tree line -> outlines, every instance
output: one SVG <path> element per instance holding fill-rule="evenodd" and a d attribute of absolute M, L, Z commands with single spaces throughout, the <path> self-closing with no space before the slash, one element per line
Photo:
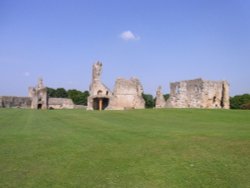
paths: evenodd
<path fill-rule="evenodd" d="M 250 94 L 245 94 L 241 95 L 237 95 L 233 97 L 230 97 L 230 108 L 233 109 L 250 109 Z"/>
<path fill-rule="evenodd" d="M 58 89 L 51 88 L 47 88 L 47 91 L 48 97 L 63 98 L 70 98 L 75 103 L 73 104 L 80 105 L 87 105 L 87 99 L 89 95 L 89 93 L 88 91 L 84 91 L 84 92 L 74 89 L 66 90 L 63 88 L 56 88 Z"/>

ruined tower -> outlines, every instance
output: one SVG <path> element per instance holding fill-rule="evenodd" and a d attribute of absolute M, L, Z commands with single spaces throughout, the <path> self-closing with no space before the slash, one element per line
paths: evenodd
<path fill-rule="evenodd" d="M 92 71 L 92 80 L 89 89 L 90 95 L 88 98 L 88 105 L 87 109 L 90 110 L 103 110 L 107 108 L 109 104 L 110 100 L 110 99 L 112 96 L 112 92 L 101 82 L 102 64 L 102 63 L 98 61 L 97 63 L 93 64 Z"/>
<path fill-rule="evenodd" d="M 179 108 L 218 108 L 229 109 L 229 85 L 227 81 L 212 81 L 204 80 L 200 78 L 196 79 L 183 81 L 172 83 L 170 83 L 170 88 L 171 90 L 169 99 L 167 101 L 166 107 Z"/>
<path fill-rule="evenodd" d="M 121 110 L 124 109 L 141 109 L 145 108 L 145 102 L 142 96 L 143 90 L 142 84 L 140 83 L 139 79 L 135 78 L 130 78 L 129 80 L 122 78 L 118 78 L 115 83 L 114 92 L 110 107 L 113 109 Z"/>
<path fill-rule="evenodd" d="M 156 95 L 155 108 L 165 108 L 166 104 L 166 102 L 161 90 L 162 90 L 162 87 L 160 86 L 157 88 Z"/>
<path fill-rule="evenodd" d="M 47 109 L 48 107 L 48 102 L 47 89 L 44 85 L 43 83 L 43 79 L 41 77 L 39 80 L 38 78 L 38 83 L 36 87 L 29 87 L 29 97 L 31 97 L 31 108 L 34 109 Z"/>
<path fill-rule="evenodd" d="M 87 109 L 90 110 L 111 110 L 134 109 L 139 109 L 144 108 L 145 104 L 145 102 L 142 96 L 143 88 L 138 78 L 132 78 L 128 80 L 122 78 L 118 78 L 115 83 L 114 91 L 113 93 L 101 82 L 102 62 L 98 62 L 93 65 L 92 70 L 92 79 L 89 90 L 90 91 L 90 95 L 88 98 L 88 105 Z"/>

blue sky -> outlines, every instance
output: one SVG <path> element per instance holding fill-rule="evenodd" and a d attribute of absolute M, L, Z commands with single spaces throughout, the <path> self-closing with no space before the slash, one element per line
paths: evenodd
<path fill-rule="evenodd" d="M 102 80 L 112 90 L 117 77 L 138 77 L 143 85 L 145 93 L 150 93 L 155 95 L 155 91 L 160 84 L 163 88 L 163 92 L 168 94 L 170 82 L 197 78 L 201 77 L 208 80 L 229 80 L 231 87 L 230 95 L 250 93 L 250 0 L 128 0 L 64 0 L 0 0 L 0 95 L 8 95 L 27 96 L 27 87 L 36 85 L 38 77 L 43 77 L 44 81 L 47 86 L 55 88 L 62 87 L 69 89 L 87 90 L 91 80 L 91 70 L 93 62 L 100 60 L 103 64 Z"/>

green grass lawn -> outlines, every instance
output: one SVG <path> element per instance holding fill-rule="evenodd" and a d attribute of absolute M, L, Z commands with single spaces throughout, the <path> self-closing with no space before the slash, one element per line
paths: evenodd
<path fill-rule="evenodd" d="M 39 110 L 0 109 L 0 187 L 37 187 L 115 187 L 137 187 L 141 188 L 170 187 L 196 188 L 205 187 L 219 188 L 224 187 L 250 187 L 250 111 L 218 110 L 168 109 L 156 110 L 105 111 L 61 110 Z"/>

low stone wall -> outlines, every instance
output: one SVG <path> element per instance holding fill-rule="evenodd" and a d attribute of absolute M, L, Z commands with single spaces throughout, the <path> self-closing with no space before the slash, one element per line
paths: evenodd
<path fill-rule="evenodd" d="M 49 98 L 48 101 L 48 108 L 51 109 L 74 109 L 75 107 L 74 103 L 73 103 L 72 99 L 64 98 Z"/>
<path fill-rule="evenodd" d="M 26 97 L 8 96 L 0 96 L 0 108 L 31 108 L 32 98 L 30 97 Z M 49 98 L 48 101 L 48 108 L 57 109 L 73 109 L 76 107 L 71 99 L 63 98 Z"/>
<path fill-rule="evenodd" d="M 31 106 L 31 98 L 29 97 L 25 97 L 9 96 L 0 96 L 0 108 L 30 108 Z"/>

